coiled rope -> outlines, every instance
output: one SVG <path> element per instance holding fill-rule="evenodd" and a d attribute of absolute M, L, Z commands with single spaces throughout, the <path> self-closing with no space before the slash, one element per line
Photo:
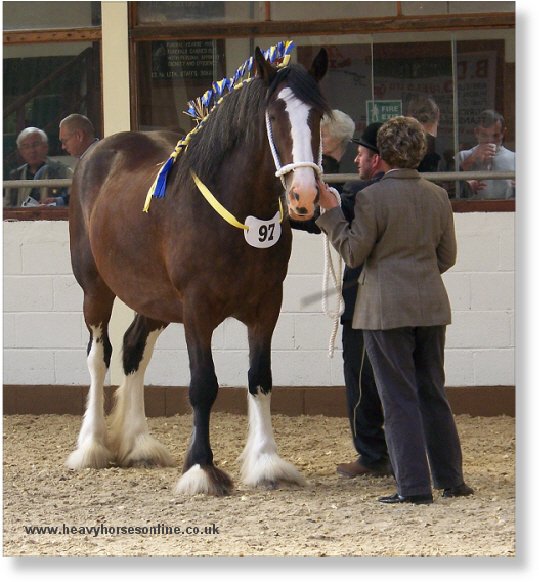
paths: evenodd
<path fill-rule="evenodd" d="M 333 321 L 329 342 L 328 357 L 333 358 L 335 347 L 335 343 L 339 327 L 339 322 L 344 310 L 344 300 L 342 294 L 342 260 L 339 255 L 336 273 L 335 269 L 329 239 L 326 233 L 322 233 L 323 237 L 324 255 L 324 270 L 322 284 L 322 310 L 325 315 Z M 337 302 L 334 310 L 329 309 L 329 287 L 330 279 L 333 284 L 333 288 L 337 296 Z M 330 191 L 335 195 L 340 207 L 341 201 L 339 193 L 335 188 L 329 187 Z M 322 208 L 321 213 L 326 212 Z"/>

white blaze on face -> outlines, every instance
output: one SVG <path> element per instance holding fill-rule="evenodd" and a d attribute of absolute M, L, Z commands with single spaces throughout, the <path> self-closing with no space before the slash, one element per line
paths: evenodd
<path fill-rule="evenodd" d="M 308 121 L 310 108 L 296 97 L 290 88 L 286 86 L 278 95 L 278 99 L 282 99 L 285 103 L 285 108 L 289 116 L 291 126 L 292 148 L 292 163 L 306 162 L 319 163 L 313 159 L 312 144 L 312 133 Z M 290 202 L 293 207 L 302 207 L 307 209 L 310 214 L 314 209 L 314 200 L 317 194 L 316 174 L 312 167 L 298 167 L 286 178 L 289 192 L 298 196 L 299 200 L 292 195 Z M 293 177 L 291 185 L 289 176 Z"/>
<path fill-rule="evenodd" d="M 311 131 L 308 123 L 308 119 L 310 108 L 296 97 L 288 86 L 279 93 L 278 98 L 283 100 L 287 104 L 285 108 L 289 116 L 291 127 L 293 146 L 292 154 L 293 162 L 302 162 L 306 161 L 313 162 L 313 157 L 311 143 Z"/>

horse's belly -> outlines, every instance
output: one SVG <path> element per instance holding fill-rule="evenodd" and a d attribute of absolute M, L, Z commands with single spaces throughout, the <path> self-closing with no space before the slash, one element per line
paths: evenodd
<path fill-rule="evenodd" d="M 101 236 L 91 236 L 90 240 L 95 261 L 100 275 L 107 285 L 125 304 L 136 312 L 152 319 L 167 322 L 181 322 L 183 315 L 182 295 L 171 283 L 163 261 L 157 254 L 148 254 L 148 249 L 131 244 L 124 237 L 105 241 Z"/>

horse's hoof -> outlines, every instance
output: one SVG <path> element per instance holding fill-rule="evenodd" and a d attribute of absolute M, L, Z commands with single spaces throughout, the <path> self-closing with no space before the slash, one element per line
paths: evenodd
<path fill-rule="evenodd" d="M 190 467 L 182 476 L 179 480 L 175 488 L 175 493 L 182 495 L 190 495 L 203 494 L 217 496 L 226 496 L 230 494 L 232 490 L 233 484 L 229 476 L 223 471 L 212 465 L 206 465 L 202 466 L 197 464 Z"/>
<path fill-rule="evenodd" d="M 137 436 L 131 449 L 123 451 L 121 446 L 116 455 L 118 463 L 121 467 L 136 467 L 145 468 L 164 467 L 175 466 L 174 460 L 165 447 L 155 439 L 147 434 Z"/>
<path fill-rule="evenodd" d="M 127 461 L 127 464 L 123 464 L 122 467 L 129 468 L 151 469 L 156 468 L 165 467 L 171 465 L 164 465 L 160 463 L 153 459 L 140 459 L 136 460 L 131 460 Z"/>
<path fill-rule="evenodd" d="M 93 442 L 81 446 L 71 453 L 65 463 L 68 468 L 76 470 L 87 468 L 93 468 L 98 469 L 110 467 L 114 461 L 114 456 L 112 452 L 101 443 Z"/>
<path fill-rule="evenodd" d="M 293 464 L 280 458 L 275 452 L 270 454 L 252 455 L 245 456 L 242 468 L 242 479 L 245 484 L 250 487 L 257 487 L 268 488 L 268 483 L 271 488 L 276 488 L 281 484 L 305 486 L 306 482 L 303 476 Z"/>

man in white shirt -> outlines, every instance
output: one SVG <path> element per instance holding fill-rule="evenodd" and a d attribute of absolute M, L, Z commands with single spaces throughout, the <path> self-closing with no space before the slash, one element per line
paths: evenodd
<path fill-rule="evenodd" d="M 471 149 L 459 152 L 458 158 L 460 169 L 464 171 L 515 171 L 515 153 L 506 148 L 502 145 L 506 129 L 505 122 L 502 115 L 492 110 L 485 110 L 480 114 L 477 126 L 474 131 L 478 145 Z M 482 199 L 504 199 L 515 198 L 515 185 L 513 180 L 472 180 L 468 182 L 473 194 Z"/>

